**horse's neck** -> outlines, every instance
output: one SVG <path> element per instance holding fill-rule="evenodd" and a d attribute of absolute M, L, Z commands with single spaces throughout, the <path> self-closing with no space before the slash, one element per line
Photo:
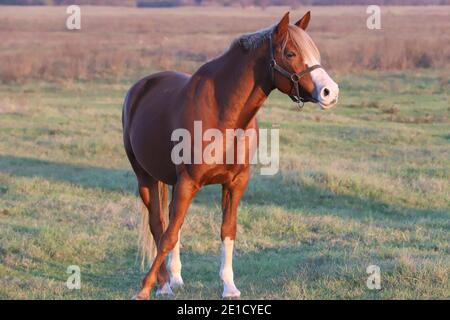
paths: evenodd
<path fill-rule="evenodd" d="M 263 48 L 256 49 L 255 51 L 246 53 L 239 47 L 234 47 L 218 60 L 218 67 L 215 73 L 214 78 L 216 85 L 215 97 L 218 108 L 220 118 L 227 127 L 246 128 L 252 120 L 270 92 L 270 84 L 267 83 L 269 77 L 269 73 Z"/>

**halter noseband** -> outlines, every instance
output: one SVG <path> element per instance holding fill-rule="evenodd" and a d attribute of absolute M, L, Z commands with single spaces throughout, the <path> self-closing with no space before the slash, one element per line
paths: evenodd
<path fill-rule="evenodd" d="M 292 100 L 297 103 L 299 108 L 302 109 L 304 105 L 304 99 L 300 96 L 299 83 L 300 79 L 307 74 L 311 73 L 314 70 L 323 67 L 321 65 L 317 64 L 307 68 L 299 73 L 290 73 L 278 65 L 274 57 L 274 49 L 272 37 L 272 32 L 269 37 L 269 48 L 270 60 L 269 64 L 271 71 L 272 79 L 272 83 L 275 84 L 275 78 L 274 71 L 277 71 L 285 77 L 291 80 L 294 86 L 295 90 L 295 95 L 288 95 Z"/>

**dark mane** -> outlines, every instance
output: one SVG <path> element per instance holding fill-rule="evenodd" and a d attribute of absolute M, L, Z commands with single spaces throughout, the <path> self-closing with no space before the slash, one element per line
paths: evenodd
<path fill-rule="evenodd" d="M 270 28 L 263 29 L 252 33 L 248 33 L 240 36 L 234 40 L 231 46 L 232 47 L 238 46 L 242 47 L 245 51 L 252 51 L 258 48 L 264 40 L 268 39 L 272 32 L 274 27 L 268 27 Z"/>

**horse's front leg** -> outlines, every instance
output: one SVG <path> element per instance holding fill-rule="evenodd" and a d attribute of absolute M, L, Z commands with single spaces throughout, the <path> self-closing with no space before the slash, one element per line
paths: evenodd
<path fill-rule="evenodd" d="M 151 291 L 155 285 L 158 272 L 169 252 L 174 249 L 179 237 L 179 232 L 182 225 L 188 208 L 193 198 L 199 189 L 195 183 L 186 175 L 181 175 L 175 187 L 172 203 L 170 207 L 170 214 L 171 218 L 168 227 L 161 238 L 158 248 L 156 256 L 149 271 L 143 281 L 142 287 L 137 297 L 139 299 L 149 299 L 150 297 Z"/>
<path fill-rule="evenodd" d="M 222 242 L 221 251 L 221 259 L 220 276 L 223 281 L 224 287 L 222 298 L 236 298 L 240 297 L 240 292 L 236 287 L 234 283 L 234 277 L 232 265 L 234 241 L 236 237 L 237 221 L 237 211 L 240 200 L 247 186 L 248 182 L 249 173 L 247 172 L 238 176 L 229 184 L 223 185 L 222 194 L 222 203 L 223 219 L 221 229 L 221 238 Z"/>

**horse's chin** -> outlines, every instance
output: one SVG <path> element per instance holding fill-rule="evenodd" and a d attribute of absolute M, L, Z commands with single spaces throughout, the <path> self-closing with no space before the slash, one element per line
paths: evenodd
<path fill-rule="evenodd" d="M 336 106 L 337 102 L 337 98 L 335 101 L 329 104 L 324 104 L 320 102 L 315 103 L 320 107 L 320 109 L 325 110 L 330 109 Z"/>

